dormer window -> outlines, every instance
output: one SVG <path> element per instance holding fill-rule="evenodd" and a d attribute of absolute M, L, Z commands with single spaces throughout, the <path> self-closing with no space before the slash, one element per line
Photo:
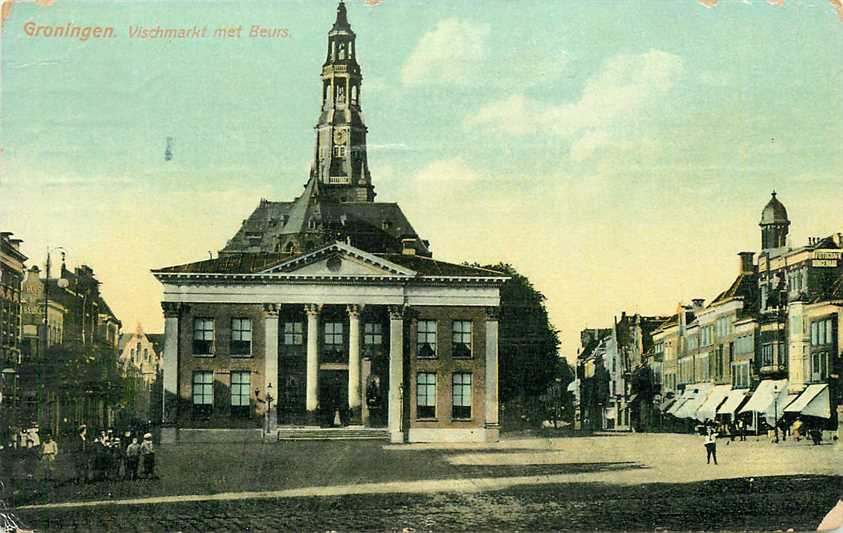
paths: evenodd
<path fill-rule="evenodd" d="M 316 219 L 315 218 L 311 218 L 308 223 L 308 228 L 312 230 L 313 230 L 317 229 L 318 223 Z"/>
<path fill-rule="evenodd" d="M 392 227 L 392 223 L 390 221 L 386 220 L 385 219 L 382 223 L 382 229 L 384 230 L 388 230 Z"/>

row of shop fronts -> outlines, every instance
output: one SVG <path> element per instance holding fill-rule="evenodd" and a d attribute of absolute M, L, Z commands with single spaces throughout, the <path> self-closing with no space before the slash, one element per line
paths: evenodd
<path fill-rule="evenodd" d="M 582 331 L 582 350 L 578 358 L 578 392 L 579 420 L 583 428 L 643 431 L 688 431 L 708 420 L 758 433 L 775 426 L 788 427 L 798 418 L 802 424 L 825 431 L 830 436 L 837 435 L 841 417 L 840 373 L 843 368 L 841 325 L 843 318 L 843 234 L 835 233 L 823 238 L 810 238 L 805 246 L 793 247 L 788 244 L 789 221 L 786 210 L 774 193 L 761 215 L 762 251 L 739 253 L 737 275 L 730 286 L 707 304 L 703 298 L 679 305 L 671 316 L 620 316 L 611 328 Z"/>

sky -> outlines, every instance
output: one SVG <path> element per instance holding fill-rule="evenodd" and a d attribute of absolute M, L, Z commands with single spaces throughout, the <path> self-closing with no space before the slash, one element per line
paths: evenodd
<path fill-rule="evenodd" d="M 760 249 L 759 217 L 774 188 L 789 211 L 792 245 L 843 230 L 843 19 L 828 0 L 721 0 L 711 9 L 694 0 L 484 1 L 349 0 L 347 4 L 363 74 L 362 104 L 369 131 L 369 164 L 379 201 L 397 201 L 439 260 L 513 264 L 545 295 L 552 322 L 561 332 L 561 354 L 574 358 L 583 327 L 608 327 L 621 312 L 663 315 L 695 297 L 711 300 L 737 276 L 738 252 Z M 102 292 L 129 332 L 140 322 L 150 332 L 162 330 L 161 288 L 149 269 L 203 259 L 221 249 L 263 197 L 281 202 L 298 196 L 307 178 L 320 99 L 319 76 L 336 1 L 140 1 L 27 3 L 16 1 L 0 35 L 0 226 L 21 239 L 30 264 L 43 264 L 47 246 L 63 246 L 70 265 L 90 264 L 102 283 Z M 129 27 L 244 27 L 240 38 L 145 40 L 129 37 Z M 24 24 L 113 26 L 113 38 L 80 40 L 27 36 Z M 287 29 L 287 38 L 248 38 L 251 25 Z M 173 160 L 164 161 L 166 138 L 172 137 Z"/>

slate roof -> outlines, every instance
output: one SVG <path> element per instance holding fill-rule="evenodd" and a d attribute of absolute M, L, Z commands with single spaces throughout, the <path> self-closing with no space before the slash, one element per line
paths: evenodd
<path fill-rule="evenodd" d="M 393 254 L 375 254 L 377 256 L 415 271 L 424 276 L 475 277 L 497 277 L 504 278 L 508 276 L 500 272 L 466 265 L 462 265 L 435 260 L 431 258 L 417 255 Z"/>
<path fill-rule="evenodd" d="M 711 307 L 737 297 L 743 297 L 745 302 L 752 303 L 754 294 L 757 284 L 754 274 L 740 274 L 733 282 L 731 286 L 726 290 L 720 293 L 707 307 Z"/>
<path fill-rule="evenodd" d="M 229 255 L 222 255 L 217 258 L 156 269 L 152 272 L 171 273 L 201 273 L 214 274 L 241 273 L 245 274 L 259 272 L 292 256 L 290 254 L 278 253 L 241 253 Z"/>
<path fill-rule="evenodd" d="M 770 224 L 789 224 L 787 211 L 785 207 L 776 197 L 776 193 L 772 192 L 771 198 L 762 211 L 760 225 Z"/>
<path fill-rule="evenodd" d="M 312 242 L 314 248 L 327 242 L 348 241 L 355 247 L 371 253 L 393 253 L 401 251 L 403 238 L 413 238 L 421 240 L 397 203 L 375 202 L 339 202 L 321 193 L 317 178 L 310 178 L 302 194 L 292 202 L 274 202 L 263 200 L 221 251 L 221 255 L 249 252 L 269 253 L 287 251 L 288 243 L 295 242 L 297 253 L 310 251 L 299 246 L 304 242 Z M 419 242 L 419 253 L 429 255 L 427 243 Z"/>
<path fill-rule="evenodd" d="M 252 274 L 263 271 L 294 256 L 289 254 L 277 253 L 270 254 L 260 253 L 241 253 L 180 265 L 153 270 L 156 273 L 248 274 Z M 496 271 L 475 267 L 445 262 L 422 256 L 398 254 L 374 254 L 375 256 L 412 270 L 423 276 L 438 277 L 449 277 L 508 278 L 505 274 Z"/>

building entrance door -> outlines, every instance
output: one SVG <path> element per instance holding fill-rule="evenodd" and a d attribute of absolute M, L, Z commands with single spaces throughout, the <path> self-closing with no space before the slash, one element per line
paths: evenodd
<path fill-rule="evenodd" d="M 348 373 L 344 370 L 321 370 L 319 380 L 319 402 L 320 426 L 325 427 L 335 427 L 347 425 L 349 418 L 347 401 L 348 395 Z"/>

